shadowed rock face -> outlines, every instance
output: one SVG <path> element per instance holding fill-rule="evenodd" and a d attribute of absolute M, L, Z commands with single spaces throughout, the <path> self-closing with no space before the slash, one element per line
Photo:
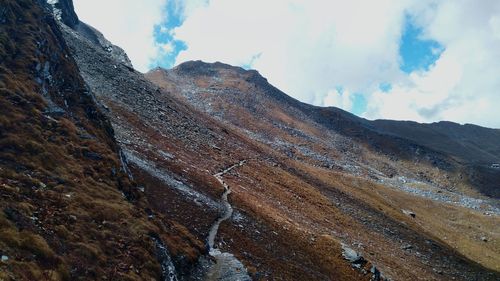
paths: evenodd
<path fill-rule="evenodd" d="M 72 0 L 35 0 L 37 3 L 39 5 L 50 11 L 54 19 L 63 22 L 67 25 L 72 27 L 76 25 L 79 21 L 78 17 L 75 12 Z"/>
<path fill-rule="evenodd" d="M 71 0 L 47 0 L 48 3 L 52 5 L 56 9 L 60 10 L 61 14 L 60 14 L 62 22 L 68 26 L 72 28 L 73 28 L 80 22 L 74 10 L 73 1 Z"/>

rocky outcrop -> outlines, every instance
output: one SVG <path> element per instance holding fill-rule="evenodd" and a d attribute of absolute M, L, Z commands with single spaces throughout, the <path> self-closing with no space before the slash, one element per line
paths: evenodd
<path fill-rule="evenodd" d="M 73 28 L 80 22 L 77 15 L 76 15 L 73 4 L 73 0 L 46 0 L 48 4 L 52 6 L 55 18 L 60 20 L 65 24 L 70 27 Z"/>
<path fill-rule="evenodd" d="M 343 250 L 342 254 L 345 259 L 350 262 L 353 268 L 360 271 L 364 274 L 370 274 L 371 276 L 370 280 L 375 281 L 389 281 L 389 279 L 383 277 L 383 276 L 376 266 L 369 263 L 362 255 L 346 245 L 342 243 L 342 248 Z"/>
<path fill-rule="evenodd" d="M 133 67 L 131 62 L 124 50 L 108 41 L 101 32 L 89 25 L 83 22 L 81 22 L 75 12 L 72 0 L 46 0 L 52 9 L 52 11 L 54 18 L 75 31 L 106 52 L 117 61 L 133 69 Z"/>
<path fill-rule="evenodd" d="M 72 28 L 81 35 L 87 39 L 94 44 L 98 46 L 104 50 L 109 56 L 114 58 L 116 61 L 121 63 L 125 65 L 130 68 L 133 68 L 132 63 L 123 49 L 117 46 L 112 44 L 111 42 L 107 40 L 101 32 L 87 24 L 82 22 L 80 22 Z"/>

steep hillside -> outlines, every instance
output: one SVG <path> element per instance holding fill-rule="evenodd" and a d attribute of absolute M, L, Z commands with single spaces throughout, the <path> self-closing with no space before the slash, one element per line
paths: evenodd
<path fill-rule="evenodd" d="M 302 103 L 289 97 L 271 85 L 255 71 L 247 71 L 219 63 L 208 65 L 198 61 L 184 63 L 169 71 L 156 70 L 147 74 L 149 79 L 202 110 L 223 121 L 257 134 L 259 139 L 269 143 L 284 134 L 296 140 L 278 140 L 298 145 L 300 150 L 315 150 L 310 144 L 312 139 L 316 140 L 321 139 L 326 149 L 332 148 L 353 154 L 347 155 L 348 160 L 362 157 L 355 161 L 363 161 L 363 154 L 376 154 L 390 159 L 381 165 L 375 164 L 370 161 L 364 161 L 365 165 L 371 166 L 383 174 L 390 176 L 402 165 L 393 165 L 395 161 L 418 162 L 420 167 L 408 167 L 405 172 L 399 171 L 400 175 L 430 182 L 438 186 L 462 192 L 479 192 L 494 198 L 498 198 L 500 190 L 496 184 L 500 171 L 491 168 L 492 164 L 499 162 L 499 131 L 471 125 L 462 126 L 449 122 L 443 122 L 435 124 L 420 124 L 413 122 L 383 121 L 368 121 L 336 108 L 321 108 Z M 448 174 L 444 178 L 435 175 L 423 166 L 436 167 Z M 334 165 L 324 158 L 323 165 L 330 166 Z M 339 155 L 330 155 L 331 159 L 339 158 Z M 264 134 L 273 132 L 270 139 Z M 358 147 L 351 147 L 354 140 Z M 268 122 L 257 122 L 264 120 Z"/>
<path fill-rule="evenodd" d="M 490 218 L 491 212 L 498 214 L 498 201 L 477 194 L 476 187 L 463 180 L 462 170 L 464 166 L 452 156 L 409 139 L 384 133 L 371 122 L 334 108 L 319 108 L 298 102 L 270 85 L 255 71 L 248 71 L 220 63 L 208 64 L 199 61 L 184 63 L 171 70 L 156 69 L 147 74 L 148 78 L 161 87 L 166 95 L 179 98 L 210 115 L 220 122 L 280 155 L 283 167 L 287 167 L 288 176 L 277 177 L 270 183 L 263 179 L 265 173 L 251 173 L 251 178 L 258 179 L 269 191 L 275 182 L 288 188 L 309 185 L 329 202 L 334 203 L 340 209 L 332 212 L 347 215 L 373 231 L 363 242 L 365 248 L 374 241 L 383 244 L 376 235 L 381 232 L 385 239 L 395 239 L 386 245 L 388 250 L 394 255 L 395 247 L 404 248 L 410 236 L 430 234 L 475 260 L 480 260 L 496 269 L 495 262 L 489 262 L 498 257 L 498 242 L 484 243 L 477 234 L 485 231 L 478 226 L 471 228 L 470 220 L 488 221 L 488 236 L 498 237 L 498 217 Z M 414 235 L 409 229 L 401 230 L 401 222 L 410 223 L 396 213 L 404 209 L 419 210 L 417 226 Z M 293 214 L 301 217 L 299 224 L 311 229 L 317 228 L 307 224 L 303 214 Z M 287 211 L 298 208 L 285 203 Z M 394 276 L 406 279 L 399 270 Z M 487 258 L 483 255 L 485 250 L 492 251 Z M 437 222 L 435 213 L 444 214 Z M 282 196 L 273 193 L 271 197 L 277 199 Z M 288 182 L 298 176 L 299 182 Z M 461 242 L 450 241 L 450 235 Z M 274 166 L 265 168 L 274 172 Z M 387 233 L 380 229 L 393 229 Z M 308 190 L 306 199 L 312 195 Z M 343 233 L 352 233 L 344 228 Z M 299 203 L 305 199 L 299 196 Z M 470 209 L 481 211 L 471 213 Z M 462 227 L 468 229 L 462 233 Z M 402 269 L 406 266 L 398 264 Z"/>
<path fill-rule="evenodd" d="M 127 168 L 119 155 L 120 149 L 115 142 L 111 125 L 95 104 L 92 94 L 85 85 L 63 39 L 57 23 L 42 2 L 23 0 L 9 1 L 1 1 L 0 54 L 0 280 L 129 280 L 160 279 L 162 275 L 162 264 L 166 262 L 160 253 L 169 254 L 161 250 L 162 240 L 175 239 L 185 229 L 149 218 L 144 209 L 148 204 L 126 172 Z M 195 251 L 201 247 L 188 235 L 182 234 L 182 240 L 177 240 L 183 251 Z"/>
<path fill-rule="evenodd" d="M 141 74 L 131 70 L 111 57 L 102 49 L 73 30 L 65 28 L 65 36 L 85 79 L 111 119 L 118 139 L 137 179 L 144 185 L 146 195 L 155 209 L 183 225 L 200 240 L 206 240 L 213 224 L 223 207 L 219 200 L 224 187 L 214 175 L 235 163 L 252 159 L 267 166 L 273 162 L 265 159 L 273 156 L 272 151 L 263 152 L 259 144 L 251 141 L 184 103 L 163 94 Z M 351 269 L 350 264 L 342 259 L 340 245 L 332 239 L 325 242 L 335 254 L 331 256 L 313 252 L 303 240 L 303 233 L 285 233 L 273 220 L 274 213 L 253 212 L 255 198 L 251 198 L 253 207 L 234 206 L 234 215 L 231 219 L 238 222 L 239 228 L 227 230 L 225 223 L 221 224 L 221 232 L 230 234 L 225 238 L 216 237 L 217 246 L 234 254 L 245 263 L 250 274 L 256 279 L 266 279 L 277 277 L 293 280 L 297 276 L 317 280 L 333 278 L 344 280 L 362 280 L 368 278 Z M 189 272 L 180 273 L 188 280 L 200 275 L 223 275 L 224 271 L 216 273 L 211 258 L 201 256 L 198 267 Z M 244 245 L 235 252 L 226 247 L 228 242 Z M 260 234 L 245 235 L 248 229 Z M 289 255 L 289 251 L 301 253 L 300 255 Z M 182 259 L 173 253 L 175 259 Z M 236 195 L 235 189 L 230 200 Z"/>
<path fill-rule="evenodd" d="M 490 166 L 493 163 L 500 162 L 500 144 L 498 141 L 500 138 L 500 130 L 490 129 L 470 124 L 462 125 L 450 122 L 441 122 L 429 124 L 421 124 L 413 122 L 400 122 L 388 120 L 377 120 L 373 122 L 375 127 L 385 133 L 404 137 L 453 156 L 466 163 L 476 163 Z"/>
<path fill-rule="evenodd" d="M 485 195 L 498 199 L 500 198 L 500 169 L 492 167 L 500 162 L 500 130 L 485 128 L 470 124 L 461 125 L 450 122 L 441 122 L 430 124 L 420 124 L 413 122 L 400 122 L 388 120 L 376 120 L 371 123 L 382 133 L 403 138 L 448 155 L 461 164 L 464 176 L 467 180 L 469 184 Z"/>

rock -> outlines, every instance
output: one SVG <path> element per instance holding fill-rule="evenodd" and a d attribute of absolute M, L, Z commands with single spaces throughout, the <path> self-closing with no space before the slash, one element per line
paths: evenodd
<path fill-rule="evenodd" d="M 43 114 L 49 117 L 57 118 L 61 117 L 65 115 L 66 111 L 60 107 L 56 105 L 53 102 L 49 101 L 48 104 L 47 108 L 44 110 Z"/>
<path fill-rule="evenodd" d="M 480 239 L 482 240 L 480 241 L 487 242 L 488 242 L 488 238 L 484 236 L 483 235 Z"/>
<path fill-rule="evenodd" d="M 354 263 L 358 261 L 363 257 L 360 255 L 354 250 L 348 247 L 344 244 L 342 244 L 343 252 L 342 254 L 345 259 L 352 263 Z"/>
<path fill-rule="evenodd" d="M 84 151 L 83 154 L 83 156 L 89 159 L 98 161 L 103 159 L 103 157 L 98 153 L 90 151 Z"/>
<path fill-rule="evenodd" d="M 108 41 L 101 32 L 89 25 L 80 21 L 79 23 L 74 26 L 70 26 L 73 30 L 77 32 L 79 35 L 84 37 L 91 42 L 106 52 L 117 62 L 124 65 L 129 70 L 133 72 L 134 69 L 130 60 L 124 50 Z"/>
<path fill-rule="evenodd" d="M 371 280 L 376 281 L 380 281 L 381 279 L 381 274 L 379 270 L 373 265 L 372 266 L 370 270 L 371 274 L 372 272 L 372 276 Z"/>
<path fill-rule="evenodd" d="M 440 275 L 443 275 L 445 273 L 441 270 L 436 268 L 433 268 L 433 271 Z"/>
<path fill-rule="evenodd" d="M 404 244 L 401 248 L 404 250 L 409 250 L 413 248 L 413 246 L 409 244 L 405 245 Z"/>
<path fill-rule="evenodd" d="M 245 267 L 235 256 L 230 253 L 222 253 L 217 250 L 212 252 L 215 254 L 213 256 L 216 261 L 215 265 L 210 267 L 207 273 L 207 280 L 233 281 L 232 280 L 248 281 L 252 280 L 247 271 Z"/>
<path fill-rule="evenodd" d="M 79 20 L 74 10 L 73 1 L 71 0 L 48 0 L 47 3 L 51 5 L 53 9 L 54 14 L 56 18 L 62 21 L 62 22 L 70 27 L 73 27 L 79 23 Z"/>
<path fill-rule="evenodd" d="M 174 281 L 178 281 L 176 269 L 169 252 L 167 248 L 163 242 L 158 235 L 155 233 L 151 235 L 151 238 L 154 242 L 157 254 L 157 258 L 161 265 L 162 275 L 163 276 L 162 280 Z"/>
<path fill-rule="evenodd" d="M 157 152 L 166 160 L 172 160 L 176 157 L 173 154 L 160 150 Z"/>
<path fill-rule="evenodd" d="M 417 215 L 413 212 L 409 210 L 404 210 L 403 208 L 402 212 L 406 215 L 411 216 L 409 217 L 415 218 L 416 216 Z"/>
<path fill-rule="evenodd" d="M 145 211 L 148 217 L 148 219 L 152 219 L 154 218 L 154 214 L 152 210 L 150 208 L 146 208 Z"/>

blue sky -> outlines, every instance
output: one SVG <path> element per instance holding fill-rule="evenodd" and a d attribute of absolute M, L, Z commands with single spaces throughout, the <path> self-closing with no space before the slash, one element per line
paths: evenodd
<path fill-rule="evenodd" d="M 418 26 L 414 23 L 409 15 L 405 15 L 405 19 L 403 23 L 402 32 L 400 39 L 399 51 L 400 61 L 400 70 L 408 74 L 414 71 L 427 71 L 432 64 L 438 59 L 443 50 L 443 46 L 433 40 L 423 38 L 422 28 Z M 166 5 L 165 11 L 166 15 L 166 20 L 155 27 L 154 33 L 156 41 L 161 44 L 168 44 L 172 48 L 170 52 L 161 54 L 156 60 L 151 63 L 150 68 L 159 66 L 167 69 L 174 66 L 179 53 L 188 49 L 188 45 L 181 40 L 177 40 L 170 32 L 183 25 L 183 19 L 174 1 L 169 1 Z M 352 96 L 352 106 L 349 111 L 359 115 L 366 111 L 367 101 L 362 93 L 354 93 Z M 249 62 L 238 65 L 246 69 L 252 68 L 252 63 L 259 58 L 261 54 L 257 54 L 252 56 Z M 380 90 L 387 93 L 392 87 L 391 82 L 384 82 L 379 85 Z M 343 95 L 342 86 L 337 86 L 340 95 Z"/>
<path fill-rule="evenodd" d="M 155 41 L 159 44 L 167 45 L 170 51 L 163 51 L 150 63 L 149 68 L 159 67 L 168 68 L 166 69 L 173 67 L 177 56 L 178 56 L 179 52 L 186 50 L 187 46 L 184 41 L 177 40 L 172 36 L 171 31 L 176 28 L 182 25 L 183 21 L 182 15 L 179 11 L 179 8 L 175 1 L 167 1 L 164 8 L 164 21 L 159 24 L 154 26 L 154 35 Z"/>
<path fill-rule="evenodd" d="M 126 50 L 135 67 L 142 72 L 157 66 L 168 68 L 189 60 L 219 61 L 257 70 L 274 85 L 299 100 L 321 106 L 335 106 L 370 119 L 380 118 L 429 122 L 448 120 L 464 123 L 474 123 L 492 127 L 500 127 L 499 99 L 500 47 L 500 1 L 492 0 L 477 1 L 471 0 L 354 0 L 350 1 L 294 0 L 149 0 L 145 1 L 127 0 L 73 0 L 79 17 L 102 31 L 108 39 Z"/>
<path fill-rule="evenodd" d="M 433 65 L 443 51 L 443 47 L 437 42 L 433 40 L 423 38 L 422 28 L 418 26 L 412 21 L 410 16 L 405 17 L 404 25 L 399 51 L 401 58 L 400 69 L 406 73 L 410 73 L 414 71 L 427 71 L 431 65 Z"/>
<path fill-rule="evenodd" d="M 400 40 L 399 54 L 401 58 L 400 69 L 406 73 L 410 73 L 414 71 L 423 70 L 428 70 L 431 65 L 438 59 L 443 50 L 443 46 L 433 40 L 423 38 L 422 28 L 418 26 L 412 21 L 410 16 L 406 15 L 402 34 Z M 183 21 L 182 17 L 178 12 L 174 1 L 167 2 L 165 10 L 166 16 L 166 20 L 160 24 L 155 26 L 154 32 L 155 38 L 158 43 L 172 45 L 172 51 L 161 56 L 151 63 L 150 68 L 158 66 L 165 68 L 170 68 L 174 66 L 177 57 L 181 51 L 185 51 L 188 47 L 185 42 L 176 39 L 168 32 L 182 25 Z M 388 90 L 390 87 L 390 83 L 382 83 L 380 86 L 382 90 Z M 251 68 L 251 63 L 240 65 L 245 68 Z M 256 54 L 251 60 L 251 62 L 260 56 Z"/>

